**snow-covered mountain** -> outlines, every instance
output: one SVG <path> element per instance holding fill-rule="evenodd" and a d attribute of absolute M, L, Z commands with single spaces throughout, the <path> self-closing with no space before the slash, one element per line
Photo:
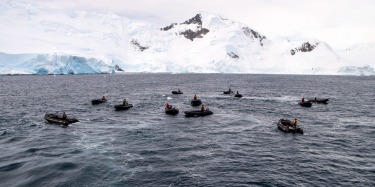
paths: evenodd
<path fill-rule="evenodd" d="M 51 9 L 36 3 L 23 0 L 17 1 L 5 0 L 0 2 L 0 23 L 3 27 L 0 31 L 0 60 L 0 74 L 26 73 L 31 74 L 107 73 L 111 73 L 122 68 L 126 72 L 162 72 L 183 73 L 187 72 L 202 73 L 270 73 L 295 74 L 354 74 L 371 75 L 375 73 L 371 70 L 375 63 L 371 62 L 374 49 L 368 46 L 356 47 L 341 53 L 334 52 L 327 43 L 314 39 L 307 41 L 272 40 L 249 26 L 226 18 L 220 15 L 201 12 L 178 23 L 174 23 L 160 27 L 144 23 L 136 22 L 115 14 L 107 12 L 81 11 Z M 352 69 L 362 69 L 356 72 Z"/>

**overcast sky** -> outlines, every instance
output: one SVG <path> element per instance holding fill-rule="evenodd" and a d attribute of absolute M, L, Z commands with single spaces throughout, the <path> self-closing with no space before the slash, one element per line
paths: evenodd
<path fill-rule="evenodd" d="M 110 0 L 62 0 L 54 1 L 44 0 L 40 2 L 54 8 L 69 9 L 110 11 L 127 17 L 133 19 L 151 23 L 157 26 L 163 26 L 168 25 L 173 22 L 181 22 L 194 16 L 197 12 L 202 11 L 220 14 L 230 19 L 244 23 L 271 39 L 287 38 L 291 40 L 313 38 L 325 41 L 335 49 L 344 49 L 353 44 L 371 42 L 375 42 L 375 0 Z"/>

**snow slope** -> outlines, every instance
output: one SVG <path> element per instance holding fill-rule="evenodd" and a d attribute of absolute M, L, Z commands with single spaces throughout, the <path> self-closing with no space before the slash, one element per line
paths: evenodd
<path fill-rule="evenodd" d="M 337 53 L 325 42 L 313 39 L 306 41 L 273 41 L 249 26 L 226 18 L 220 15 L 201 12 L 179 23 L 174 23 L 162 27 L 133 21 L 126 18 L 109 12 L 81 11 L 48 8 L 34 1 L 22 0 L 17 1 L 3 0 L 0 4 L 0 24 L 4 26 L 0 31 L 0 60 L 0 74 L 10 74 L 19 73 L 34 74 L 113 73 L 116 66 L 127 72 L 218 73 L 271 73 L 294 74 L 347 74 L 372 75 L 371 71 L 353 73 L 355 69 L 368 65 L 368 69 L 374 68 L 374 63 L 368 61 L 375 58 L 365 58 L 375 53 L 365 51 L 373 51 L 369 46 L 357 47 L 346 53 Z"/>

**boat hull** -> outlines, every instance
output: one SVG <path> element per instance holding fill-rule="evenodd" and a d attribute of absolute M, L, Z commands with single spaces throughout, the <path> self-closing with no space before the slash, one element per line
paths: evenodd
<path fill-rule="evenodd" d="M 114 106 L 115 110 L 119 111 L 120 110 L 127 110 L 132 107 L 134 106 L 131 104 L 127 104 L 129 105 L 116 105 Z"/>
<path fill-rule="evenodd" d="M 171 115 L 177 115 L 179 113 L 179 109 L 177 108 L 173 108 L 169 109 L 165 109 L 165 113 Z"/>
<path fill-rule="evenodd" d="M 300 126 L 296 125 L 296 127 L 293 126 L 291 121 L 286 119 L 280 119 L 277 124 L 278 129 L 284 132 L 289 133 L 298 133 L 303 134 L 303 130 Z"/>
<path fill-rule="evenodd" d="M 299 102 L 298 104 L 302 106 L 303 107 L 311 107 L 312 105 L 312 103 L 308 101 L 304 101 L 306 102 Z"/>
<path fill-rule="evenodd" d="M 242 96 L 242 94 L 235 94 L 234 97 L 236 97 L 241 98 Z"/>
<path fill-rule="evenodd" d="M 78 119 L 74 118 L 70 118 L 62 119 L 59 115 L 55 114 L 45 114 L 45 116 L 44 117 L 47 122 L 51 123 L 58 124 L 66 126 L 68 126 L 68 125 L 79 121 Z"/>
<path fill-rule="evenodd" d="M 213 114 L 213 112 L 209 110 L 203 110 L 205 111 L 197 110 L 194 110 L 190 111 L 186 111 L 184 112 L 186 117 L 197 117 L 211 115 Z"/>
<path fill-rule="evenodd" d="M 92 105 L 97 105 L 105 102 L 108 100 L 99 99 L 95 99 L 91 101 Z"/>
<path fill-rule="evenodd" d="M 310 99 L 307 101 L 321 104 L 328 104 L 329 99 L 327 98 L 321 99 L 317 99 L 313 98 L 315 99 Z"/>
<path fill-rule="evenodd" d="M 183 94 L 183 92 L 173 91 L 172 90 L 172 94 Z"/>

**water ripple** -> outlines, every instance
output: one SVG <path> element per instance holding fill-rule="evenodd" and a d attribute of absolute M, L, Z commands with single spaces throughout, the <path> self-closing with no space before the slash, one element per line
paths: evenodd
<path fill-rule="evenodd" d="M 122 75 L 21 76 L 0 76 L 0 96 L 3 105 L 0 114 L 0 183 L 4 186 L 375 186 L 374 135 L 375 131 L 373 102 L 375 97 L 373 90 L 375 86 L 375 77 L 314 76 L 274 75 L 178 74 L 126 74 Z M 81 121 L 65 128 L 45 122 L 43 118 L 45 113 L 54 113 L 64 111 L 70 116 L 76 117 Z M 195 93 L 214 114 L 210 116 L 197 118 L 186 118 L 182 112 L 198 108 L 190 106 L 190 101 Z M 304 129 L 304 134 L 290 134 L 279 131 L 275 125 L 280 118 L 295 118 L 299 118 L 299 123 Z M 313 104 L 311 108 L 302 108 L 297 103 L 301 97 L 309 98 L 314 96 L 331 98 L 328 105 Z M 115 111 L 113 106 L 122 102 L 125 97 L 135 106 L 127 111 Z M 179 108 L 181 114 L 174 116 L 164 115 L 164 106 L 167 102 Z M 221 91 L 230 88 L 243 94 L 244 98 L 235 98 L 231 95 L 223 95 Z M 89 100 L 106 95 L 109 101 L 100 105 L 92 106 Z M 185 93 L 181 95 L 172 95 L 170 91 L 180 89 Z"/>

